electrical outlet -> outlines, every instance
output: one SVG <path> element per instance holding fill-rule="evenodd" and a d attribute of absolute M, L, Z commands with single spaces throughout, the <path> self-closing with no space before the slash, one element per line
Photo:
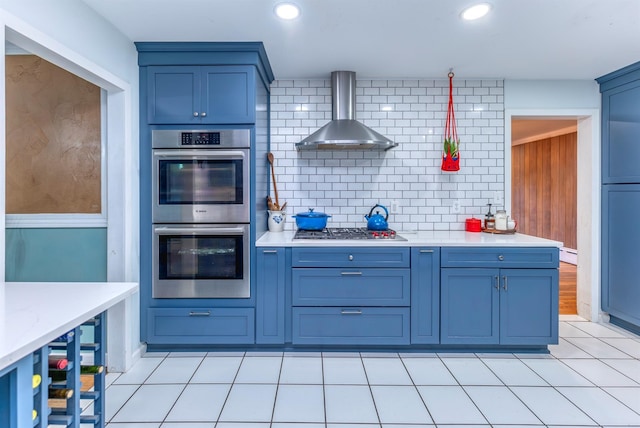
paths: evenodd
<path fill-rule="evenodd" d="M 460 201 L 458 200 L 454 200 L 452 204 L 452 212 L 455 213 L 459 213 L 460 211 Z"/>
<path fill-rule="evenodd" d="M 396 214 L 399 212 L 400 205 L 398 200 L 393 200 L 391 203 L 391 213 Z"/>
<path fill-rule="evenodd" d="M 502 193 L 499 191 L 495 191 L 494 194 L 494 196 L 492 204 L 496 207 L 502 207 L 504 203 L 502 197 Z"/>

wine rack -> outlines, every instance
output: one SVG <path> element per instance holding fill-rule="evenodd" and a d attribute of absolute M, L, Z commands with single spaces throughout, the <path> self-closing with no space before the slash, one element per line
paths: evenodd
<path fill-rule="evenodd" d="M 102 313 L 70 331 L 34 353 L 34 379 L 37 374 L 43 379 L 38 388 L 34 388 L 34 427 L 45 428 L 49 425 L 77 428 L 81 426 L 92 425 L 97 428 L 104 428 L 105 404 L 104 400 L 105 378 L 104 366 L 105 360 L 104 340 L 106 336 L 105 324 L 106 316 Z M 93 329 L 93 342 L 89 343 L 81 341 L 82 330 Z M 80 400 L 92 400 L 92 405 L 85 407 L 92 412 L 83 411 Z M 86 361 L 90 365 L 82 365 Z"/>

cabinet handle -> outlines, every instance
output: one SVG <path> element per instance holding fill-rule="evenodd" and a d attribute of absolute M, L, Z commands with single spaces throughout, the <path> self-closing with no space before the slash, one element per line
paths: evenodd
<path fill-rule="evenodd" d="M 499 255 L 498 258 L 501 262 L 502 261 L 504 260 L 504 256 L 503 255 Z"/>
<path fill-rule="evenodd" d="M 348 258 L 349 261 L 353 261 L 354 259 L 353 255 L 349 255 Z"/>
<path fill-rule="evenodd" d="M 263 254 L 270 254 L 277 253 L 277 250 L 263 250 Z"/>
<path fill-rule="evenodd" d="M 210 316 L 210 311 L 202 312 L 194 311 L 190 311 L 189 314 L 190 317 L 206 317 Z"/>
<path fill-rule="evenodd" d="M 431 249 L 426 250 L 424 249 L 419 250 L 420 253 L 432 253 L 435 251 Z"/>
<path fill-rule="evenodd" d="M 507 282 L 507 276 L 503 276 L 503 288 L 506 292 L 508 287 Z"/>
<path fill-rule="evenodd" d="M 499 292 L 500 288 L 499 276 L 497 276 L 497 275 L 493 278 L 495 278 L 495 287 Z"/>
<path fill-rule="evenodd" d="M 343 310 L 345 309 L 341 310 L 341 314 L 346 315 L 361 315 L 362 313 L 362 311 L 360 310 Z"/>
<path fill-rule="evenodd" d="M 207 115 L 207 113 L 206 112 L 202 112 L 201 115 L 202 117 L 206 117 Z"/>
<path fill-rule="evenodd" d="M 346 276 L 361 276 L 362 274 L 362 272 L 341 272 L 341 275 Z"/>
<path fill-rule="evenodd" d="M 193 115 L 194 117 L 198 117 L 199 115 L 199 113 L 198 112 L 194 112 Z"/>

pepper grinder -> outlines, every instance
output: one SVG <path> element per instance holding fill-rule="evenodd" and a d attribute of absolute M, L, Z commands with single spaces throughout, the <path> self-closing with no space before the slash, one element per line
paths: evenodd
<path fill-rule="evenodd" d="M 491 208 L 492 204 L 488 202 L 488 211 L 486 215 L 485 214 L 484 228 L 487 229 L 495 229 L 495 218 L 492 212 L 491 213 Z"/>

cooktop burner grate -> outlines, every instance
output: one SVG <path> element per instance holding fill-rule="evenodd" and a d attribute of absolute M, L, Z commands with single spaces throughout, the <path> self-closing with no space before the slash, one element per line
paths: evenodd
<path fill-rule="evenodd" d="M 326 228 L 321 231 L 314 231 L 298 229 L 292 239 L 310 239 L 333 240 L 360 240 L 379 239 L 386 240 L 390 239 L 401 240 L 407 240 L 397 235 L 395 231 L 390 229 L 383 231 L 372 231 L 365 228 Z"/>

